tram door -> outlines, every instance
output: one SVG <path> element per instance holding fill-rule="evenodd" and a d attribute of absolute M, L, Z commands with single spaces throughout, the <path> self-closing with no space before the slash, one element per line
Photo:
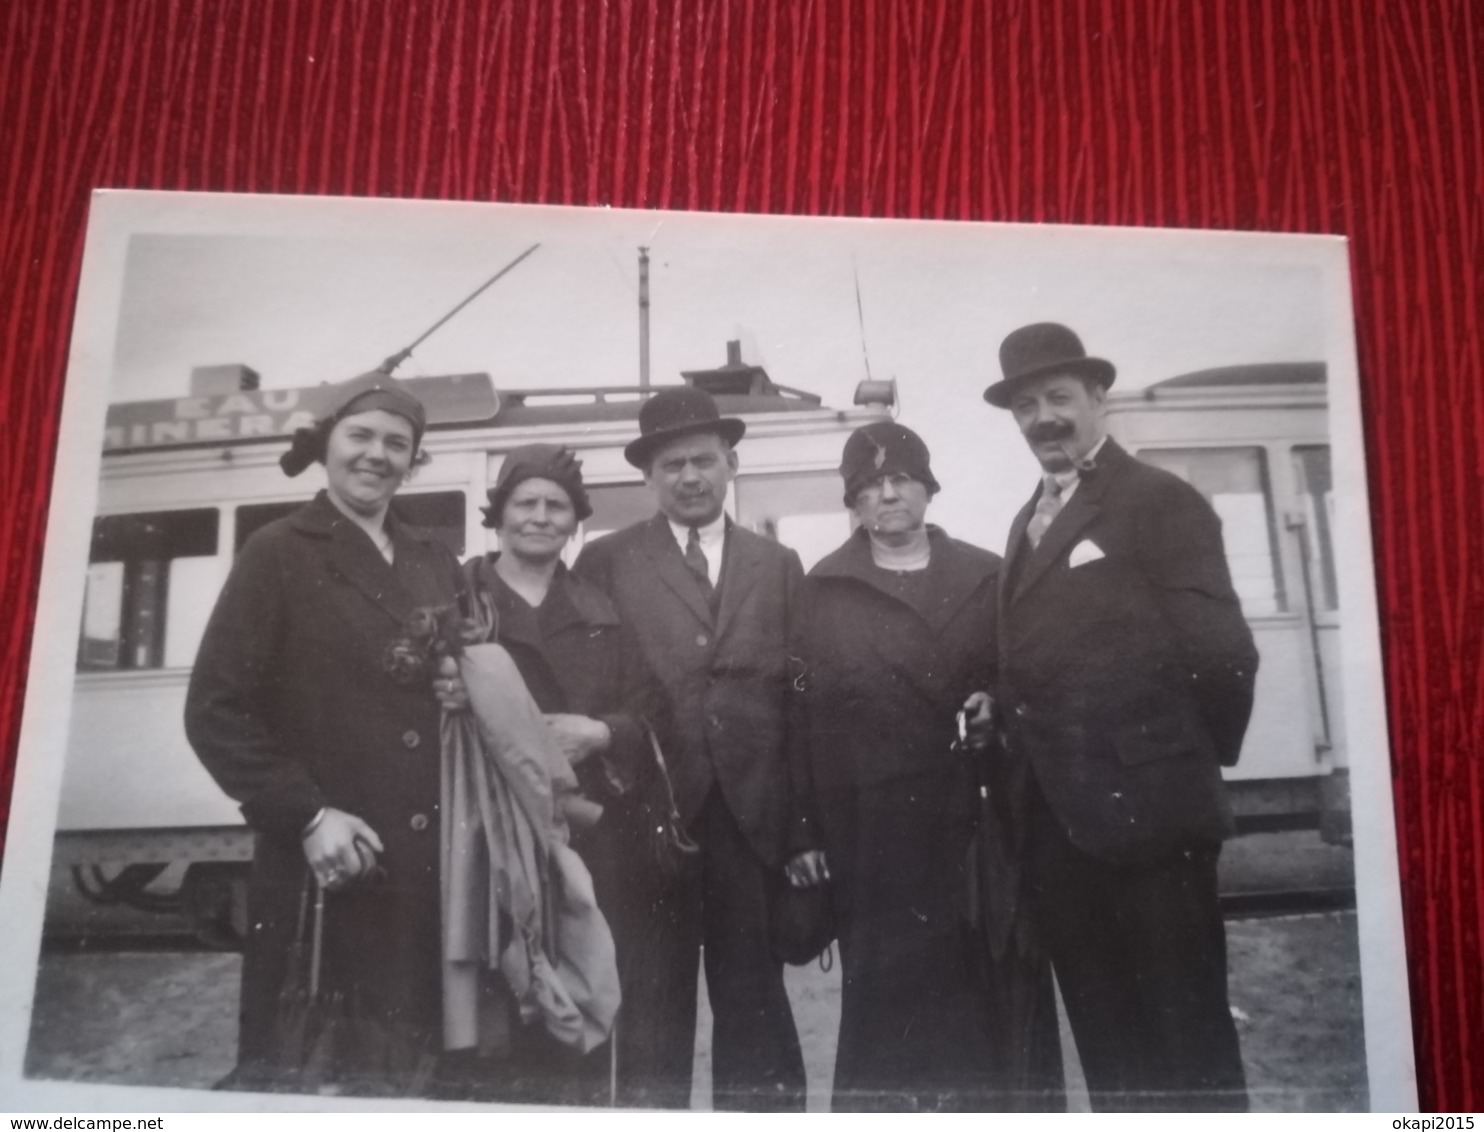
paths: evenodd
<path fill-rule="evenodd" d="M 1348 837 L 1348 800 L 1340 677 L 1340 623 L 1333 540 L 1333 495 L 1328 444 L 1267 439 L 1240 445 L 1130 443 L 1137 458 L 1170 471 L 1198 488 L 1219 515 L 1232 579 L 1261 656 L 1253 715 L 1239 765 L 1227 772 L 1234 807 L 1252 826 L 1318 823 L 1325 836 L 1339 841 Z M 1253 435 L 1246 430 L 1227 430 L 1226 435 Z"/>

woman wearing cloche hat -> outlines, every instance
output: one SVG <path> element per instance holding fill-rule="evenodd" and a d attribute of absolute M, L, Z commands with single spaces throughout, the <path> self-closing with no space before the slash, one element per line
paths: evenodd
<path fill-rule="evenodd" d="M 421 460 L 425 409 L 408 387 L 378 370 L 326 389 L 318 422 L 297 434 L 280 463 L 291 477 L 317 462 L 324 466 L 325 486 L 310 503 L 249 537 L 234 565 L 205 632 L 190 682 L 185 717 L 187 735 L 202 762 L 225 792 L 237 800 L 256 835 L 242 980 L 238 1064 L 228 1085 L 263 1090 L 315 1087 L 350 1093 L 398 1094 L 421 1091 L 440 1055 L 439 705 L 429 679 L 401 685 L 386 669 L 382 658 L 415 607 L 452 605 L 462 585 L 456 560 L 436 537 L 399 521 L 390 502 Z M 294 943 L 303 941 L 302 910 L 317 888 L 324 896 L 318 984 L 322 1001 L 338 1003 L 343 1028 L 309 1054 L 290 1045 L 280 1006 L 293 970 Z"/>
<path fill-rule="evenodd" d="M 990 814 L 979 805 L 976 757 L 956 743 L 956 714 L 992 684 L 998 557 L 925 522 L 930 502 L 940 489 L 923 439 L 900 423 L 881 421 L 862 427 L 848 437 L 840 463 L 845 502 L 858 526 L 844 545 L 817 564 L 808 576 L 807 686 L 815 808 L 828 867 L 843 970 L 842 1006 L 833 1100 L 835 1110 L 1036 1108 L 1059 1106 L 1061 1072 L 1055 1014 L 1047 968 L 1023 952 L 1013 921 L 1013 883 Z"/>
<path fill-rule="evenodd" d="M 491 626 L 490 639 L 505 647 L 558 742 L 575 769 L 583 795 L 602 806 L 602 816 L 594 827 L 574 832 L 572 843 L 592 873 L 598 904 L 614 935 L 623 1002 L 611 1047 L 608 1043 L 584 1056 L 566 1050 L 542 1033 L 539 1025 L 523 1026 L 509 1001 L 504 1004 L 519 1039 L 511 1066 L 497 1077 L 470 1073 L 470 1096 L 544 1103 L 605 1104 L 610 1101 L 610 1068 L 615 1068 L 619 1103 L 644 1104 L 644 1082 L 634 1077 L 652 1022 L 646 1015 L 647 987 L 664 984 L 666 972 L 651 970 L 654 958 L 635 946 L 635 929 L 650 912 L 656 876 L 649 817 L 641 802 L 657 774 L 648 729 L 660 724 L 665 708 L 639 647 L 601 591 L 569 572 L 562 556 L 579 525 L 592 515 L 579 461 L 567 447 L 533 443 L 508 452 L 488 496 L 484 526 L 494 532 L 499 548 L 465 563 L 471 596 L 484 608 L 479 622 Z"/>

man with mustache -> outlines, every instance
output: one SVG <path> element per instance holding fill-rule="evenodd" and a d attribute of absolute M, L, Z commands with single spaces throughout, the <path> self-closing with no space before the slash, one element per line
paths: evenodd
<path fill-rule="evenodd" d="M 690 1095 L 699 954 L 702 949 L 713 1016 L 713 1099 L 717 1109 L 803 1109 L 805 1081 L 800 1046 L 778 962 L 769 948 L 770 910 L 785 881 L 785 864 L 800 883 L 822 880 L 822 864 L 792 803 L 791 777 L 805 773 L 803 728 L 795 692 L 802 569 L 796 553 L 737 526 L 725 514 L 723 502 L 738 465 L 734 447 L 745 431 L 744 421 L 721 417 L 711 396 L 697 388 L 661 389 L 639 411 L 640 437 L 625 448 L 625 459 L 642 471 L 659 507 L 655 517 L 598 540 L 585 548 L 574 570 L 606 593 L 635 637 L 669 699 L 674 734 L 664 737 L 680 818 L 701 851 L 654 907 L 646 941 L 655 983 L 625 987 L 626 1009 L 644 1011 L 646 1044 L 626 1043 L 622 1012 L 618 1023 L 618 1054 L 625 1076 L 641 1084 L 630 1103 L 684 1108 Z"/>
<path fill-rule="evenodd" d="M 1105 398 L 1116 372 L 1106 360 L 1087 356 L 1078 337 L 1064 325 L 1041 323 L 1014 330 L 1000 346 L 1003 379 L 985 390 L 986 402 L 1010 411 L 1043 471 L 1042 482 L 1012 526 L 999 598 L 1000 672 L 995 708 L 1004 747 L 999 796 L 1010 804 L 1024 871 L 1022 891 L 1059 983 L 1093 1102 L 1097 1108 L 1241 1109 L 1247 1104 L 1243 1066 L 1228 1001 L 1224 926 L 1217 900 L 1216 865 L 1222 841 L 1235 831 L 1220 772 L 1237 761 L 1251 709 L 1258 655 L 1231 583 L 1218 518 L 1201 493 L 1178 477 L 1135 460 L 1104 433 Z"/>

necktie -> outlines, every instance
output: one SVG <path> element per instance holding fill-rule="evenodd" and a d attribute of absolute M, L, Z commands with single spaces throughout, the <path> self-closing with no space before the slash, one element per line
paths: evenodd
<path fill-rule="evenodd" d="M 1043 480 L 1042 492 L 1026 530 L 1026 534 L 1034 548 L 1038 546 L 1043 536 L 1062 508 L 1064 487 L 1053 475 L 1046 475 Z"/>
<path fill-rule="evenodd" d="M 708 562 L 701 545 L 698 527 L 690 527 L 684 553 L 686 565 L 696 576 L 708 598 L 713 591 L 713 585 L 710 578 Z"/>

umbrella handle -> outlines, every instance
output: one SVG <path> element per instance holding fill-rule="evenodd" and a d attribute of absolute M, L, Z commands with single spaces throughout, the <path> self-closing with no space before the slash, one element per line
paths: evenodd
<path fill-rule="evenodd" d="M 321 967 L 325 897 L 325 888 L 317 887 L 315 903 L 309 978 L 309 1001 L 316 1001 L 318 997 Z"/>
<path fill-rule="evenodd" d="M 609 1105 L 613 1108 L 617 1107 L 618 1048 L 620 1029 L 620 1020 L 616 1014 L 610 1034 L 609 1083 Z"/>

